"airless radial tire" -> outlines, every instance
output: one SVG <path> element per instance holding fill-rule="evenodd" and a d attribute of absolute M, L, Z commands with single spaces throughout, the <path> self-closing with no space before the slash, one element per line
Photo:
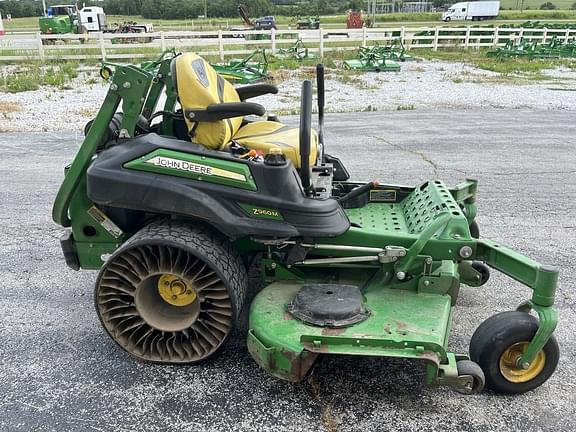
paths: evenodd
<path fill-rule="evenodd" d="M 166 221 L 146 226 L 114 253 L 102 268 L 98 277 L 95 290 L 95 306 L 101 322 L 112 339 L 133 356 L 145 361 L 161 363 L 194 363 L 205 359 L 216 353 L 226 340 L 235 324 L 245 295 L 247 282 L 246 271 L 239 257 L 232 249 L 228 241 L 207 229 Z"/>

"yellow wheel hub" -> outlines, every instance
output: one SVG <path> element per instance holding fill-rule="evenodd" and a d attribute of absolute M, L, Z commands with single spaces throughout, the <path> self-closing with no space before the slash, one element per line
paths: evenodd
<path fill-rule="evenodd" d="M 188 281 L 184 280 L 177 276 L 170 274 L 162 274 L 158 280 L 157 286 L 159 294 L 164 301 L 169 304 L 180 307 L 189 305 L 195 301 L 198 296 L 192 286 Z"/>
<path fill-rule="evenodd" d="M 518 362 L 520 358 L 528 348 L 529 342 L 519 342 L 509 347 L 502 355 L 499 362 L 500 371 L 507 380 L 514 383 L 520 383 L 527 382 L 537 377 L 543 371 L 546 361 L 546 355 L 542 349 L 536 356 L 534 360 L 527 369 L 523 369 L 518 366 Z"/>

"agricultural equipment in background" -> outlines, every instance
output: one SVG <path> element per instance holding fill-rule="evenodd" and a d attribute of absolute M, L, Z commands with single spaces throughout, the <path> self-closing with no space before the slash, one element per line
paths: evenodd
<path fill-rule="evenodd" d="M 127 34 L 131 34 L 135 37 L 129 37 L 115 38 L 111 39 L 111 44 L 134 43 L 149 43 L 153 41 L 153 38 L 148 36 L 143 36 L 144 34 L 153 32 L 153 24 L 140 24 L 135 22 L 126 21 L 122 23 L 116 23 L 103 29 L 103 33 Z"/>
<path fill-rule="evenodd" d="M 525 58 L 530 60 L 535 59 L 553 59 L 576 58 L 576 40 L 564 41 L 554 36 L 550 42 L 542 44 L 538 44 L 538 42 L 527 39 L 522 39 L 517 42 L 509 40 L 504 47 L 497 48 L 486 53 L 487 57 L 506 58 Z"/>
<path fill-rule="evenodd" d="M 57 5 L 47 8 L 47 16 L 39 18 L 40 33 L 50 35 L 71 34 L 80 34 L 84 36 L 79 40 L 83 43 L 87 41 L 89 32 L 117 33 L 148 33 L 153 32 L 153 28 L 152 24 L 139 24 L 135 22 L 125 22 L 121 24 L 116 24 L 108 25 L 106 15 L 101 7 L 90 6 L 78 10 L 75 5 Z M 117 40 L 112 39 L 112 43 L 147 42 L 151 42 L 151 38 L 124 38 Z M 49 44 L 57 42 L 56 38 L 42 39 L 43 44 Z"/>
<path fill-rule="evenodd" d="M 319 16 L 314 17 L 310 16 L 308 17 L 304 17 L 300 19 L 297 20 L 296 27 L 298 29 L 319 29 L 320 27 L 320 20 Z"/>
<path fill-rule="evenodd" d="M 244 59 L 234 59 L 225 64 L 211 64 L 218 74 L 234 84 L 244 84 L 256 82 L 270 78 L 268 71 L 268 60 L 264 49 L 260 49 L 255 51 Z"/>
<path fill-rule="evenodd" d="M 251 20 L 248 14 L 247 8 L 243 5 L 238 5 L 238 12 L 244 24 L 244 30 L 271 30 L 272 28 L 277 29 L 275 19 L 273 16 L 267 16 L 259 18 L 254 21 Z"/>
<path fill-rule="evenodd" d="M 398 61 L 403 61 L 404 57 L 403 46 L 394 45 L 382 46 L 377 45 L 372 47 L 360 47 L 358 50 L 357 59 L 344 60 L 344 69 L 374 72 L 399 72 L 401 68 Z"/>
<path fill-rule="evenodd" d="M 66 172 L 51 214 L 57 225 L 69 228 L 60 241 L 67 265 L 74 269 L 100 269 L 95 286 L 95 308 L 104 329 L 118 346 L 138 359 L 152 363 L 194 364 L 207 360 L 221 350 L 238 321 L 248 287 L 248 268 L 259 269 L 263 287 L 251 302 L 247 338 L 248 352 L 261 367 L 278 378 L 296 382 L 305 378 L 318 358 L 326 354 L 390 357 L 424 361 L 426 383 L 449 386 L 465 394 L 479 393 L 485 386 L 498 393 L 519 394 L 539 387 L 553 374 L 559 359 L 559 348 L 553 334 L 558 318 L 553 306 L 559 272 L 494 241 L 479 238 L 476 197 L 478 182 L 470 179 L 450 188 L 436 178 L 414 186 L 352 180 L 341 160 L 329 154 L 323 135 L 324 101 L 324 68 L 317 66 L 318 133 L 312 130 L 312 81 L 303 81 L 299 127 L 290 127 L 273 118 L 257 121 L 243 117 L 265 115 L 265 108 L 249 99 L 279 92 L 273 85 L 261 84 L 234 88 L 198 55 L 166 55 L 141 67 L 108 63 L 101 73 L 111 85 L 96 118 L 86 128 L 86 137 Z M 490 266 L 531 289 L 531 296 L 512 311 L 498 313 L 482 323 L 471 337 L 469 354 L 450 352 L 448 345 L 461 284 L 474 287 L 469 296 L 490 280 Z M 502 300 L 484 296 L 501 311 Z M 456 319 L 472 319 L 463 310 Z M 377 165 L 376 155 L 365 154 Z"/>
<path fill-rule="evenodd" d="M 88 29 L 81 21 L 79 11 L 75 5 L 53 5 L 47 9 L 45 16 L 39 18 L 39 26 L 41 34 L 52 35 L 71 34 L 82 34 L 84 37 L 80 39 L 82 43 L 87 40 L 88 34 Z M 57 39 L 43 39 L 42 42 L 46 44 L 55 43 Z M 85 17 L 88 18 L 87 14 Z"/>
<path fill-rule="evenodd" d="M 371 18 L 365 15 L 360 11 L 349 10 L 347 13 L 346 26 L 349 29 L 358 29 L 364 27 L 372 27 L 374 23 Z"/>
<path fill-rule="evenodd" d="M 287 48 L 279 48 L 275 56 L 278 58 L 287 59 L 306 60 L 311 59 L 316 57 L 311 55 L 308 49 L 305 45 L 301 38 L 297 38 L 299 39 L 291 46 Z"/>
<path fill-rule="evenodd" d="M 406 50 L 401 38 L 396 38 L 389 43 L 385 45 L 376 45 L 377 49 L 383 57 L 385 57 L 391 60 L 403 62 L 413 60 L 412 56 L 406 53 Z"/>

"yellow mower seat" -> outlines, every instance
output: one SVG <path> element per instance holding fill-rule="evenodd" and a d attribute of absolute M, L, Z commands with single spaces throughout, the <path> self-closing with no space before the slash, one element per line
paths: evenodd
<path fill-rule="evenodd" d="M 243 116 L 238 116 L 215 121 L 195 121 L 194 116 L 184 115 L 185 120 L 192 142 L 211 149 L 225 151 L 235 142 L 249 149 L 259 150 L 264 154 L 268 154 L 271 148 L 281 148 L 286 157 L 291 160 L 296 167 L 300 168 L 299 133 L 299 128 L 290 127 L 277 122 L 267 121 L 259 121 L 248 123 L 242 126 Z M 178 97 L 184 113 L 192 111 L 205 110 L 211 105 L 242 102 L 238 93 L 233 86 L 215 71 L 210 64 L 196 54 L 188 53 L 175 58 L 172 65 L 172 74 L 175 81 Z M 318 138 L 316 133 L 312 130 L 311 139 L 310 165 L 314 165 L 317 157 Z"/>
<path fill-rule="evenodd" d="M 261 150 L 264 154 L 268 153 L 269 149 L 275 147 L 280 148 L 285 156 L 292 161 L 295 166 L 299 168 L 301 163 L 299 145 L 299 128 L 290 127 L 278 122 L 268 121 L 257 121 L 244 125 L 234 136 L 234 141 L 243 146 L 250 149 Z M 315 165 L 317 156 L 317 148 L 318 140 L 316 132 L 312 131 L 311 141 L 310 166 Z"/>

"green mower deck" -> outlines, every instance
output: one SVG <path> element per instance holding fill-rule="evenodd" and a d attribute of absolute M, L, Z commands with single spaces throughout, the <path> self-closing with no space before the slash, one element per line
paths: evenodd
<path fill-rule="evenodd" d="M 393 60 L 381 59 L 383 60 L 357 59 L 351 59 L 344 62 L 345 69 L 366 71 L 369 72 L 398 72 L 401 70 L 401 66 L 397 62 Z"/>
<path fill-rule="evenodd" d="M 446 352 L 452 313 L 451 296 L 414 292 L 398 289 L 384 289 L 377 283 L 368 286 L 363 291 L 365 305 L 370 314 L 369 319 L 349 327 L 333 328 L 307 325 L 286 312 L 286 307 L 302 287 L 302 283 L 294 281 L 272 283 L 261 291 L 251 304 L 250 329 L 248 336 L 248 349 L 258 364 L 274 376 L 297 383 L 305 377 L 319 354 L 338 354 L 405 358 L 431 362 L 436 369 L 443 362 L 445 370 L 451 366 Z M 453 369 L 452 374 L 457 376 L 457 371 Z M 416 309 L 419 316 L 413 316 Z"/>

